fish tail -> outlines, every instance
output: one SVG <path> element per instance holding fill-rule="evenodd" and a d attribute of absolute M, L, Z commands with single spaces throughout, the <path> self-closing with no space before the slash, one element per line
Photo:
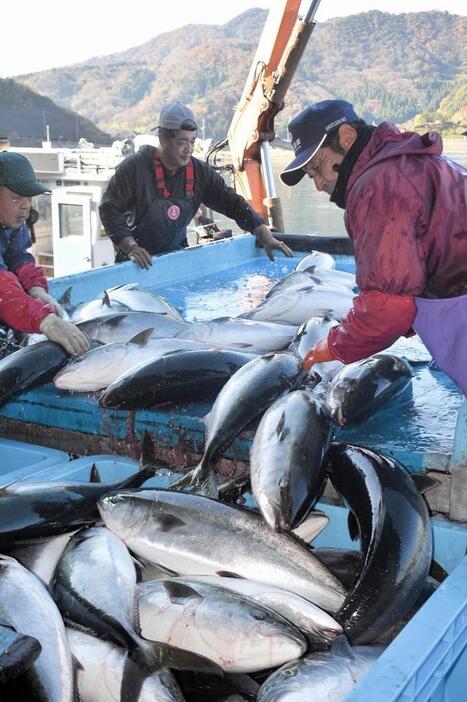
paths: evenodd
<path fill-rule="evenodd" d="M 172 668 L 176 670 L 186 670 L 207 673 L 217 675 L 222 675 L 223 671 L 215 662 L 210 659 L 190 651 L 179 648 L 160 642 L 152 642 L 144 640 L 145 646 L 141 646 L 137 649 L 129 653 L 129 656 L 135 664 L 141 668 L 152 672 L 164 668 Z"/>
<path fill-rule="evenodd" d="M 203 459 L 199 464 L 185 475 L 170 486 L 170 490 L 177 491 L 186 491 L 210 497 L 217 498 L 219 493 L 218 483 L 215 475 L 211 469 L 208 462 Z"/>

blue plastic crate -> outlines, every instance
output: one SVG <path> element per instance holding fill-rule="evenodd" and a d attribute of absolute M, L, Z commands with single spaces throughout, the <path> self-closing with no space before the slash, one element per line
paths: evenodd
<path fill-rule="evenodd" d="M 461 562 L 395 639 L 378 660 L 370 672 L 347 698 L 346 702 L 463 702 L 467 699 L 467 556 Z"/>
<path fill-rule="evenodd" d="M 0 483 L 4 485 L 24 477 L 30 477 L 39 471 L 48 470 L 54 465 L 64 465 L 70 462 L 70 458 L 69 454 L 63 451 L 54 449 L 39 445 L 2 438 L 0 440 Z"/>

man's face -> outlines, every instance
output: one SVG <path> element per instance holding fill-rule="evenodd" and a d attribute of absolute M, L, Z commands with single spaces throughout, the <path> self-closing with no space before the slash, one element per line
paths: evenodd
<path fill-rule="evenodd" d="M 318 191 L 324 191 L 330 196 L 332 195 L 338 178 L 338 172 L 332 168 L 335 165 L 340 165 L 345 158 L 345 154 L 338 153 L 328 147 L 321 147 L 312 158 L 302 169 L 309 177 L 313 179 L 315 186 Z"/>
<path fill-rule="evenodd" d="M 196 131 L 179 130 L 174 138 L 161 137 L 159 150 L 163 164 L 170 169 L 175 170 L 186 165 L 193 152 L 197 133 Z"/>
<path fill-rule="evenodd" d="M 4 186 L 0 186 L 0 223 L 9 228 L 18 229 L 26 220 L 29 215 L 31 204 L 31 198 L 18 195 Z"/>

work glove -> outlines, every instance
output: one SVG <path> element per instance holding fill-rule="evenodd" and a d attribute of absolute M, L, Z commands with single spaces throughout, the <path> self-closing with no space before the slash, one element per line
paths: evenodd
<path fill-rule="evenodd" d="M 59 316 L 59 317 L 63 317 L 63 311 L 59 303 L 55 298 L 45 291 L 45 289 L 40 286 L 35 286 L 30 289 L 28 294 L 33 298 L 44 302 L 50 305 L 54 308 L 55 314 Z"/>
<path fill-rule="evenodd" d="M 136 262 L 138 266 L 145 269 L 149 269 L 152 265 L 152 257 L 147 250 L 142 247 L 138 245 L 133 245 L 127 253 L 128 258 Z"/>
<path fill-rule="evenodd" d="M 90 344 L 87 338 L 74 324 L 62 319 L 54 314 L 49 314 L 44 318 L 40 324 L 40 330 L 48 339 L 61 345 L 70 354 L 74 356 L 78 356 L 86 352 L 90 349 Z"/>
<path fill-rule="evenodd" d="M 303 368 L 307 371 L 316 363 L 335 361 L 336 359 L 330 352 L 327 339 L 320 339 L 315 344 L 311 350 L 305 355 L 303 362 Z"/>
<path fill-rule="evenodd" d="M 280 241 L 274 237 L 267 226 L 263 224 L 255 228 L 254 233 L 258 241 L 262 244 L 269 259 L 273 261 L 274 259 L 273 250 L 280 250 L 286 257 L 293 257 L 293 252 L 285 243 Z"/>

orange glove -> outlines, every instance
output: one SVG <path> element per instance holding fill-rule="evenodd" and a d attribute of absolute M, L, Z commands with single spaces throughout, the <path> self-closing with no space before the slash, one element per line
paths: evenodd
<path fill-rule="evenodd" d="M 330 352 L 327 340 L 326 338 L 318 340 L 310 351 L 305 356 L 303 363 L 303 367 L 306 371 L 310 370 L 311 366 L 316 363 L 328 362 L 337 360 Z"/>

